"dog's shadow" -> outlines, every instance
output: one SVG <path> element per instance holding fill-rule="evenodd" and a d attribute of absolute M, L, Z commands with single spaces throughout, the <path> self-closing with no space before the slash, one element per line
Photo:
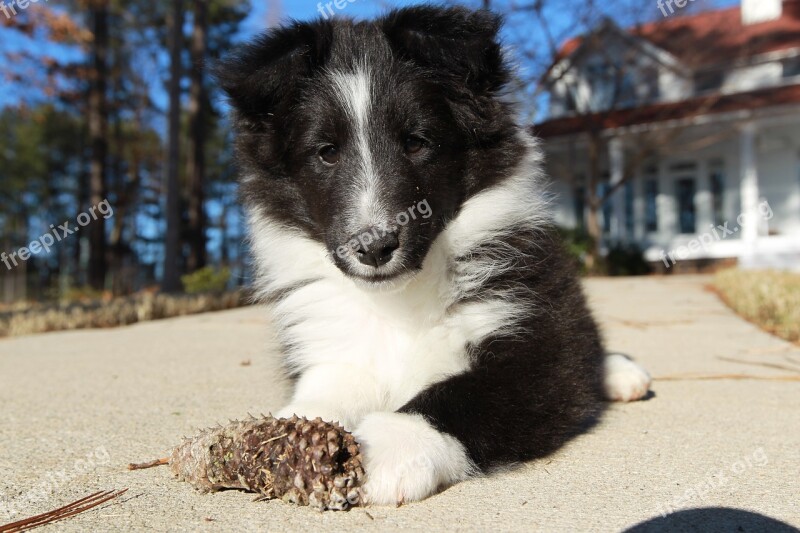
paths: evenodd
<path fill-rule="evenodd" d="M 727 532 L 759 532 L 782 533 L 796 533 L 800 530 L 788 524 L 773 518 L 756 513 L 738 509 L 715 507 L 708 507 L 681 511 L 651 519 L 627 529 L 624 533 L 696 532 L 700 533 Z"/>

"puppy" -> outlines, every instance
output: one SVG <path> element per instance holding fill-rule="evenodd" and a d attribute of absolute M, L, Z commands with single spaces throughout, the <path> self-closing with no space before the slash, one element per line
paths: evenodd
<path fill-rule="evenodd" d="M 360 22 L 345 19 L 295 23 L 268 32 L 236 51 L 219 65 L 216 76 L 231 100 L 241 174 L 241 195 L 247 210 L 260 294 L 268 302 L 294 386 L 292 400 L 276 416 L 322 417 L 354 432 L 365 453 L 368 500 L 375 505 L 420 500 L 449 485 L 486 471 L 550 454 L 598 418 L 606 398 L 627 401 L 644 397 L 650 384 L 647 373 L 622 355 L 607 356 L 573 268 L 554 232 L 543 193 L 542 154 L 501 94 L 511 75 L 497 38 L 500 20 L 489 12 L 425 6 L 395 10 L 379 20 Z"/>

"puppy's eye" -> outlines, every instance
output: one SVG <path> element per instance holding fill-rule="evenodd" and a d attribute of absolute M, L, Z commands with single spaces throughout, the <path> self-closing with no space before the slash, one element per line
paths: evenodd
<path fill-rule="evenodd" d="M 426 141 L 416 136 L 410 136 L 405 139 L 404 145 L 404 149 L 407 154 L 412 155 L 417 153 L 421 151 L 426 145 Z"/>
<path fill-rule="evenodd" d="M 340 152 L 337 146 L 332 145 L 328 145 L 321 149 L 319 153 L 320 158 L 326 163 L 330 165 L 333 165 L 339 162 L 340 158 Z"/>

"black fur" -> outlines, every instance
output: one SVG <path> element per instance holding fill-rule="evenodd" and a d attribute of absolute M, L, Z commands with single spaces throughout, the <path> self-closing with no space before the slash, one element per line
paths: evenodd
<path fill-rule="evenodd" d="M 477 255 L 496 253 L 499 248 L 510 245 L 520 251 L 519 262 L 513 270 L 493 278 L 482 287 L 481 293 L 511 290 L 512 300 L 528 303 L 525 316 L 519 323 L 518 332 L 489 338 L 473 350 L 475 362 L 471 371 L 436 384 L 420 394 L 400 410 L 404 412 L 422 413 L 440 430 L 455 436 L 465 445 L 476 465 L 485 470 L 546 455 L 556 450 L 572 437 L 595 423 L 603 408 L 603 369 L 604 350 L 598 330 L 585 302 L 579 280 L 555 231 L 519 233 L 513 237 L 478 251 Z"/>

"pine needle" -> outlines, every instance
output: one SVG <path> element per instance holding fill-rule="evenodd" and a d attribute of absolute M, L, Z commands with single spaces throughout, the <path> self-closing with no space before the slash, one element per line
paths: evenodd
<path fill-rule="evenodd" d="M 0 526 L 0 533 L 15 533 L 30 530 L 45 525 L 82 513 L 120 496 L 125 493 L 129 489 L 124 489 L 120 491 L 100 491 L 85 497 L 60 508 L 32 517 L 8 524 Z"/>

